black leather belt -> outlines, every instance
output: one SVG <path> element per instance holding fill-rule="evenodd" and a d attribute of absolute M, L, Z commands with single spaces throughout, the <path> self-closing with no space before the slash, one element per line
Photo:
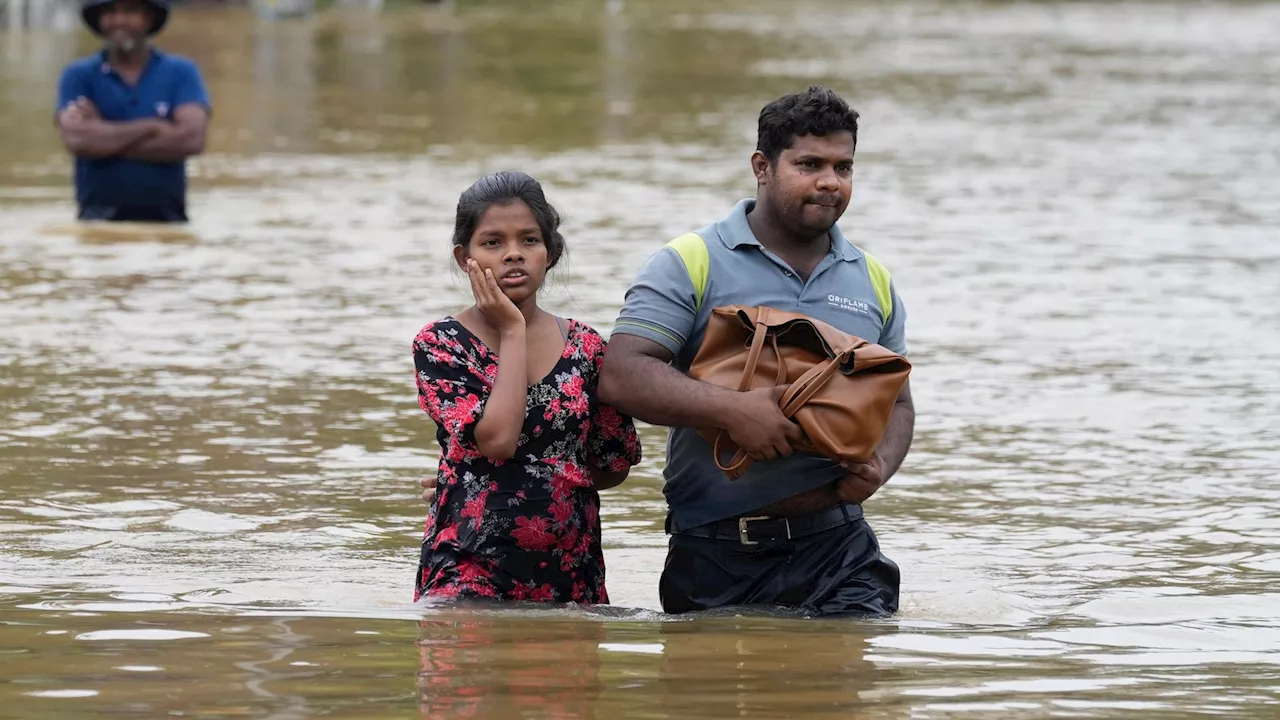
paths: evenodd
<path fill-rule="evenodd" d="M 862 516 L 849 513 L 847 505 L 843 504 L 832 509 L 811 515 L 794 517 L 744 516 L 719 521 L 676 532 L 680 534 L 713 539 L 734 540 L 743 545 L 748 545 L 785 541 L 817 533 L 855 521 Z"/>

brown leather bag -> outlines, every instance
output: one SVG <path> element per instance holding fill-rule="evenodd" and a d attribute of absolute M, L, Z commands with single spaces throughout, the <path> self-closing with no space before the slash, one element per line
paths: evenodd
<path fill-rule="evenodd" d="M 912 369 L 907 359 L 881 346 L 847 334 L 817 319 L 764 306 L 734 306 L 713 308 L 703 341 L 688 372 L 696 379 L 739 391 L 788 385 L 779 402 L 784 415 L 800 425 L 807 439 L 792 445 L 797 451 L 815 453 L 839 461 L 867 462 L 883 436 L 893 406 Z M 743 450 L 734 447 L 726 431 L 704 428 L 698 432 L 713 445 L 717 466 L 732 479 L 740 477 L 753 462 Z M 721 452 L 737 450 L 728 465 L 722 463 Z"/>

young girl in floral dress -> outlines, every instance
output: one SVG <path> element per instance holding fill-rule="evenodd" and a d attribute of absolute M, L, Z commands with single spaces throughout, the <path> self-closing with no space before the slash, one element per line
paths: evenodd
<path fill-rule="evenodd" d="M 549 205 L 538 182 L 524 173 L 503 172 L 481 178 L 463 193 L 458 203 L 453 242 L 454 260 L 467 272 L 475 305 L 423 327 L 413 342 L 419 403 L 436 424 L 441 451 L 435 497 L 427 520 L 414 598 L 482 598 L 599 604 L 608 603 L 601 540 L 598 490 L 618 486 L 640 460 L 640 446 L 632 421 L 597 400 L 597 379 L 606 343 L 586 324 L 557 317 L 539 308 L 536 297 L 548 270 L 556 265 L 564 250 L 559 214 Z"/>

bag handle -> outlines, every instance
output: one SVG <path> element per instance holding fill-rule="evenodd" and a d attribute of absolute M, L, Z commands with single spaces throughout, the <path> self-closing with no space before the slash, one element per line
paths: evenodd
<path fill-rule="evenodd" d="M 775 386 L 782 385 L 786 379 L 786 367 L 785 360 L 778 349 L 777 332 L 764 324 L 767 308 L 762 306 L 757 308 L 752 343 L 738 390 L 742 392 L 747 391 L 760 359 L 766 338 L 770 340 L 779 366 L 775 379 Z M 713 446 L 713 453 L 717 467 L 731 477 L 739 477 L 752 462 L 741 447 L 737 450 L 727 466 L 721 463 L 721 444 L 728 432 L 722 430 L 718 433 Z"/>
<path fill-rule="evenodd" d="M 784 416 L 790 419 L 816 394 L 831 380 L 844 362 L 854 354 L 854 349 L 849 349 L 838 354 L 832 359 L 821 365 L 816 365 L 803 375 L 783 393 L 780 403 Z"/>
<path fill-rule="evenodd" d="M 768 329 L 762 323 L 767 308 L 758 307 L 756 317 L 754 321 L 754 331 L 752 342 L 742 376 L 741 376 L 738 388 L 738 392 L 745 392 L 748 388 L 759 362 L 766 338 L 769 334 Z"/>
<path fill-rule="evenodd" d="M 747 455 L 741 448 L 737 450 L 727 466 L 722 463 L 720 459 L 721 455 L 721 443 L 727 434 L 725 431 L 721 431 L 717 436 L 713 446 L 713 452 L 716 464 L 719 469 L 731 478 L 736 478 L 742 475 L 751 463 L 751 459 Z"/>
<path fill-rule="evenodd" d="M 778 369 L 775 378 L 775 386 L 785 384 L 787 373 L 785 361 L 778 348 L 777 333 L 776 329 L 766 325 L 768 307 L 757 307 L 757 314 L 754 320 L 754 330 L 752 342 L 744 369 L 738 388 L 739 393 L 747 391 L 759 363 L 766 339 L 770 340 L 778 365 Z"/>

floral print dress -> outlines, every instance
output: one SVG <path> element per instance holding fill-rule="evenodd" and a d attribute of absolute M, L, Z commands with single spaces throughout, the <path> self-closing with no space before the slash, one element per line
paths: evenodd
<path fill-rule="evenodd" d="M 435 422 L 441 451 L 436 499 L 427 518 L 414 598 L 485 598 L 592 604 L 608 604 L 601 540 L 598 494 L 590 477 L 590 470 L 621 471 L 640 462 L 641 451 L 633 421 L 597 400 L 597 385 L 605 341 L 588 325 L 569 320 L 564 351 L 550 374 L 528 388 L 525 420 L 514 458 L 495 462 L 478 452 L 474 431 L 497 375 L 498 356 L 454 318 L 448 317 L 424 327 L 413 343 L 419 404 Z"/>

